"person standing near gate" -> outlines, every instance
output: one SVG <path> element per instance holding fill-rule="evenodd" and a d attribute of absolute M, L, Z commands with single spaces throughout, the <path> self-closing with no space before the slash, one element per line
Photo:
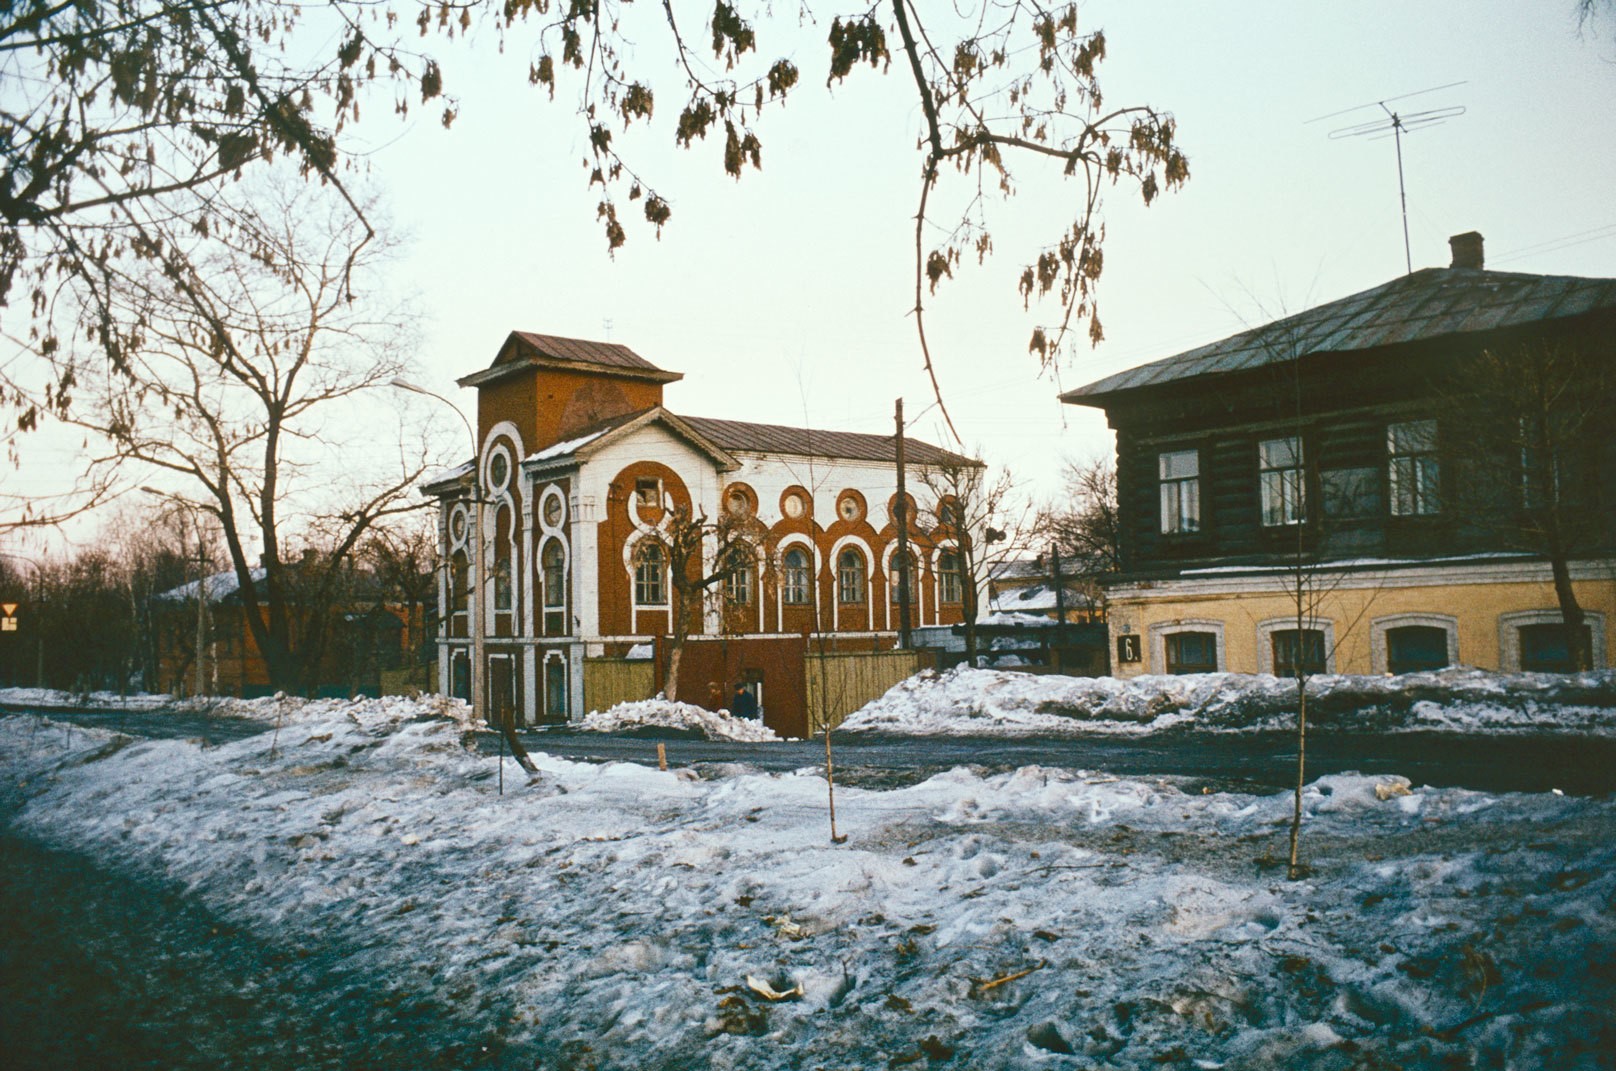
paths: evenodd
<path fill-rule="evenodd" d="M 735 690 L 731 700 L 730 712 L 733 717 L 755 720 L 758 716 L 758 708 L 756 699 L 748 689 L 744 681 L 736 681 Z"/>

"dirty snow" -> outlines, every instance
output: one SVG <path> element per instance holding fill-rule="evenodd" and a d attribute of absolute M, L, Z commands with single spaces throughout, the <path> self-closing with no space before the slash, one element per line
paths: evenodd
<path fill-rule="evenodd" d="M 714 779 L 631 764 L 581 765 L 534 753 L 540 776 L 523 788 L 512 763 L 496 795 L 495 760 L 466 750 L 461 725 L 424 703 L 393 700 L 282 706 L 276 730 L 208 749 L 191 740 L 144 741 L 23 716 L 0 719 L 0 787 L 14 831 L 178 889 L 227 921 L 295 949 L 316 945 L 362 976 L 435 998 L 478 1022 L 497 1023 L 528 1066 L 622 1068 L 940 1067 L 1279 1068 L 1611 1067 L 1616 1031 L 1616 800 L 1415 789 L 1402 777 L 1326 776 L 1307 786 L 1304 852 L 1313 874 L 1293 883 L 1282 873 L 1290 795 L 1184 794 L 1171 782 L 1034 766 L 990 777 L 957 768 L 905 789 L 837 791 L 838 846 L 829 839 L 824 778 L 814 769 L 772 776 L 733 769 Z"/>
<path fill-rule="evenodd" d="M 942 674 L 924 673 L 902 682 L 843 721 L 843 731 L 925 735 L 1147 735 L 1168 731 L 1252 732 L 1293 728 L 1297 703 L 1296 681 L 1265 675 L 1215 674 L 1139 677 L 1128 679 L 1035 675 L 960 667 Z M 1453 669 L 1394 677 L 1321 675 L 1308 679 L 1309 726 L 1325 731 L 1394 732 L 1570 732 L 1616 736 L 1616 670 L 1571 675 L 1500 674 L 1471 669 Z"/>
<path fill-rule="evenodd" d="M 668 700 L 660 695 L 653 699 L 619 704 L 604 711 L 593 711 L 573 727 L 586 731 L 616 733 L 651 728 L 693 732 L 711 740 L 730 740 L 746 742 L 778 742 L 780 738 L 760 721 L 733 717 L 727 710 L 710 711 L 697 705 Z"/>

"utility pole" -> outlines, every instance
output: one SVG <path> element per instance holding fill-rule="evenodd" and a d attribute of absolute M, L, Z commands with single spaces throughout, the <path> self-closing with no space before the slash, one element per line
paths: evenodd
<path fill-rule="evenodd" d="M 200 520 L 193 517 L 196 527 L 198 571 L 197 586 L 196 662 L 194 696 L 202 696 L 205 691 L 205 611 L 207 600 L 207 571 L 205 551 Z"/>
<path fill-rule="evenodd" d="M 899 647 L 906 650 L 911 644 L 910 589 L 911 585 L 907 530 L 908 515 L 906 485 L 905 434 L 902 397 L 895 402 L 897 495 L 895 507 L 895 516 L 897 532 L 899 627 Z"/>
<path fill-rule="evenodd" d="M 474 542 L 471 589 L 468 593 L 468 625 L 471 641 L 470 703 L 473 719 L 486 721 L 485 703 L 486 631 L 484 616 L 484 500 L 481 489 L 480 470 L 480 441 L 477 431 L 457 406 L 442 395 L 410 382 L 400 377 L 390 380 L 390 386 L 434 399 L 449 407 L 463 424 L 471 440 L 472 466 L 467 482 L 474 521 L 472 535 Z"/>
<path fill-rule="evenodd" d="M 1058 547 L 1052 543 L 1051 550 L 1053 577 L 1058 623 L 1063 627 L 1066 623 L 1066 617 L 1063 580 L 1060 557 Z"/>

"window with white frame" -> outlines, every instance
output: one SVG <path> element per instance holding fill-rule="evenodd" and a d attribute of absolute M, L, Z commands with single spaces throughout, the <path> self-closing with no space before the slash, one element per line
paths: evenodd
<path fill-rule="evenodd" d="M 465 615 L 468 611 L 468 600 L 470 588 L 470 569 L 467 555 L 463 551 L 454 553 L 451 560 L 450 581 L 450 593 L 451 615 Z"/>
<path fill-rule="evenodd" d="M 514 602 L 514 586 L 512 582 L 510 553 L 507 544 L 501 542 L 496 553 L 496 560 L 493 571 L 494 610 L 499 613 L 507 613 L 512 611 Z"/>
<path fill-rule="evenodd" d="M 898 604 L 904 595 L 911 606 L 917 602 L 918 571 L 915 566 L 915 560 L 912 552 L 906 552 L 901 554 L 895 553 L 891 560 L 889 587 L 889 601 L 894 604 Z"/>
<path fill-rule="evenodd" d="M 1161 452 L 1158 457 L 1160 488 L 1160 523 L 1162 534 L 1188 534 L 1200 531 L 1199 478 L 1199 451 L 1194 449 Z"/>
<path fill-rule="evenodd" d="M 865 581 L 866 573 L 863 555 L 857 549 L 847 548 L 840 553 L 837 560 L 838 588 L 838 599 L 843 604 L 859 604 L 865 601 Z"/>
<path fill-rule="evenodd" d="M 1282 526 L 1301 523 L 1305 518 L 1303 453 L 1301 437 L 1291 436 L 1259 441 L 1258 451 L 1262 525 L 1267 526 Z"/>
<path fill-rule="evenodd" d="M 544 607 L 549 608 L 559 608 L 565 606 L 565 555 L 559 542 L 550 539 L 545 545 L 541 553 L 541 567 Z"/>
<path fill-rule="evenodd" d="M 1388 472 L 1388 487 L 1391 513 L 1395 516 L 1417 516 L 1434 515 L 1440 512 L 1440 467 L 1437 449 L 1437 423 L 1434 418 L 1389 424 L 1387 430 Z"/>
<path fill-rule="evenodd" d="M 939 597 L 940 604 L 960 604 L 963 600 L 963 581 L 960 555 L 958 551 L 946 550 L 939 553 L 937 561 Z"/>
<path fill-rule="evenodd" d="M 1373 618 L 1370 624 L 1371 667 L 1373 672 L 1396 674 L 1436 670 L 1461 663 L 1458 639 L 1458 620 L 1454 616 L 1427 612 L 1408 612 Z"/>
<path fill-rule="evenodd" d="M 1177 631 L 1164 636 L 1165 669 L 1167 673 L 1176 675 L 1217 672 L 1218 668 L 1218 638 L 1216 633 L 1208 631 Z"/>
<path fill-rule="evenodd" d="M 1327 650 L 1325 632 L 1316 628 L 1292 629 L 1274 629 L 1269 634 L 1274 675 L 1281 677 L 1294 677 L 1299 674 L 1318 675 L 1327 673 Z"/>
<path fill-rule="evenodd" d="M 1555 506 L 1561 502 L 1563 451 L 1559 448 L 1565 437 L 1564 430 L 1554 426 L 1552 419 L 1524 416 L 1519 420 L 1521 504 L 1525 509 L 1534 510 Z"/>
<path fill-rule="evenodd" d="M 646 539 L 636 551 L 634 576 L 635 602 L 642 606 L 659 606 L 667 604 L 667 557 L 665 549 L 660 543 Z"/>
<path fill-rule="evenodd" d="M 743 606 L 751 604 L 754 587 L 754 552 L 748 544 L 738 542 L 731 545 L 725 552 L 725 566 L 728 571 L 722 583 L 725 602 L 732 606 Z"/>
<path fill-rule="evenodd" d="M 800 548 L 794 547 L 786 551 L 782 560 L 781 585 L 781 598 L 784 603 L 790 605 L 806 605 L 809 601 L 809 589 L 810 571 L 808 554 Z"/>
<path fill-rule="evenodd" d="M 662 490 L 661 481 L 653 477 L 635 479 L 635 496 L 637 505 L 643 509 L 659 508 L 662 504 Z"/>

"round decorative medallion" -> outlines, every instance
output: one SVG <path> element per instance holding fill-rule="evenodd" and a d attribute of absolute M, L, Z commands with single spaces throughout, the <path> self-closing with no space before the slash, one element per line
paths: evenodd
<path fill-rule="evenodd" d="M 543 509 L 543 517 L 546 524 L 553 528 L 560 525 L 563 515 L 563 506 L 560 496 L 550 496 L 545 501 Z"/>
<path fill-rule="evenodd" d="M 489 465 L 489 477 L 491 485 L 496 488 L 504 488 L 509 476 L 509 459 L 503 452 L 492 455 Z"/>
<path fill-rule="evenodd" d="M 800 519 L 806 512 L 806 502 L 801 494 L 793 492 L 785 497 L 783 504 L 783 509 L 786 516 L 792 519 Z"/>
<path fill-rule="evenodd" d="M 467 518 L 463 512 L 456 512 L 451 515 L 450 524 L 450 532 L 452 540 L 457 543 L 465 539 L 467 527 Z"/>
<path fill-rule="evenodd" d="M 858 499 L 852 495 L 845 495 L 838 501 L 838 513 L 845 520 L 850 522 L 858 520 L 863 513 Z"/>

